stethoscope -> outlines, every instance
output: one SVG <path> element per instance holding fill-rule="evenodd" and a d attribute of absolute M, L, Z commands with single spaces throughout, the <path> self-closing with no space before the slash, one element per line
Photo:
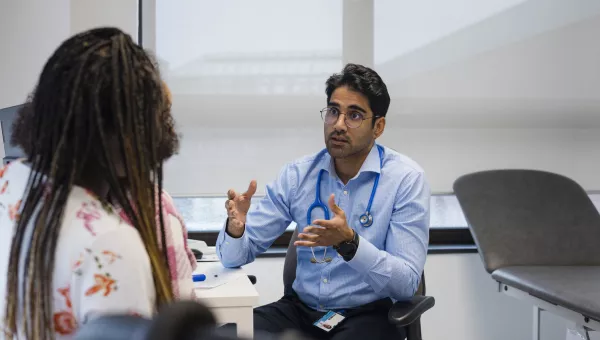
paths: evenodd
<path fill-rule="evenodd" d="M 321 201 L 321 191 L 320 186 L 322 177 L 325 170 L 321 169 L 319 172 L 316 187 L 316 197 L 314 202 L 309 207 L 307 214 L 307 225 L 311 225 L 311 218 L 312 212 L 315 208 L 319 208 L 323 210 L 325 219 L 330 220 L 330 213 L 328 207 Z M 380 174 L 377 172 L 374 182 L 370 197 L 365 213 L 359 217 L 359 221 L 362 226 L 366 228 L 370 227 L 373 223 L 373 217 L 371 213 L 371 209 L 372 205 L 378 185 Z M 312 263 L 328 263 L 332 261 L 332 257 L 326 257 L 327 247 L 325 248 L 323 260 L 317 260 L 312 246 L 311 251 L 313 256 L 310 261 Z M 379 154 L 380 162 L 380 169 L 381 171 L 383 160 L 383 147 L 376 145 Z"/>

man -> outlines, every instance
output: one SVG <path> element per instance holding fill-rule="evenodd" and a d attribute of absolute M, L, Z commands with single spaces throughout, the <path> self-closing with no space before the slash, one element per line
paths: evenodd
<path fill-rule="evenodd" d="M 250 201 L 257 188 L 254 180 L 246 192 L 239 195 L 230 189 L 227 204 L 228 220 L 217 241 L 217 252 L 224 266 L 235 267 L 252 262 L 258 254 L 264 252 L 286 229 L 293 220 L 300 232 L 297 242 L 297 274 L 292 291 L 275 303 L 257 308 L 254 312 L 256 329 L 275 333 L 288 329 L 297 329 L 314 338 L 333 339 L 403 339 L 404 333 L 388 323 L 387 315 L 393 300 L 407 299 L 414 295 L 424 266 L 428 242 L 429 202 L 430 195 L 423 171 L 414 161 L 388 148 L 378 146 L 375 142 L 384 132 L 390 99 L 385 84 L 376 72 L 361 65 L 349 64 L 338 74 L 331 76 L 326 83 L 327 107 L 322 112 L 326 149 L 314 155 L 297 160 L 285 166 L 275 181 L 267 186 L 266 195 L 250 212 Z M 322 208 L 310 209 L 313 203 L 323 202 Z M 321 319 L 334 315 L 333 321 Z M 334 321 L 343 319 L 339 324 Z"/>

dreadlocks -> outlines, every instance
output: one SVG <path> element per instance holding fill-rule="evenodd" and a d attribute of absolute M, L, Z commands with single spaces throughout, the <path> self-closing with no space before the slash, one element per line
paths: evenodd
<path fill-rule="evenodd" d="M 134 43 L 130 36 L 115 28 L 100 28 L 78 34 L 63 42 L 49 59 L 44 67 L 33 95 L 29 98 L 14 125 L 13 143 L 20 145 L 28 156 L 31 172 L 23 198 L 21 215 L 18 221 L 12 243 L 7 278 L 7 300 L 5 325 L 13 338 L 21 328 L 27 339 L 54 339 L 52 312 L 52 283 L 56 247 L 67 199 L 74 185 L 79 185 L 93 191 L 103 201 L 102 194 L 91 184 L 95 181 L 107 185 L 113 199 L 124 211 L 144 242 L 151 263 L 158 305 L 172 300 L 172 294 L 165 246 L 160 252 L 159 239 L 156 223 L 163 224 L 162 215 L 157 222 L 155 206 L 162 212 L 161 195 L 155 194 L 162 191 L 162 162 L 176 151 L 177 137 L 174 132 L 165 92 L 155 63 L 145 51 Z M 19 269 L 23 269 L 24 277 L 19 285 Z"/>

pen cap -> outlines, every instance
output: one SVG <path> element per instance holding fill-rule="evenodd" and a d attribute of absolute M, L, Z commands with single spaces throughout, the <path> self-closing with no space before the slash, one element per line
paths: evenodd
<path fill-rule="evenodd" d="M 193 277 L 193 282 L 198 282 L 205 281 L 206 279 L 206 275 L 204 274 L 194 274 Z"/>

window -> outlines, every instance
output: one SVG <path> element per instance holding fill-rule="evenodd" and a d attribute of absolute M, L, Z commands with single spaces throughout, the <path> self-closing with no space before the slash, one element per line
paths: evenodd
<path fill-rule="evenodd" d="M 323 81 L 328 74 L 342 69 L 342 0 L 326 1 L 315 0 L 301 1 L 260 0 L 249 1 L 241 0 L 218 1 L 210 0 L 155 0 L 156 5 L 155 44 L 153 48 L 159 59 L 162 70 L 174 95 L 291 95 L 322 94 Z"/>
<path fill-rule="evenodd" d="M 312 153 L 322 146 L 317 139 L 321 122 L 318 113 L 324 104 L 324 81 L 333 73 L 340 71 L 344 63 L 351 61 L 374 67 L 385 81 L 392 97 L 388 118 L 397 120 L 402 128 L 477 127 L 519 127 L 540 121 L 535 112 L 554 112 L 555 98 L 565 98 L 575 106 L 560 112 L 588 112 L 590 106 L 579 100 L 583 89 L 592 88 L 579 80 L 591 64 L 582 62 L 582 56 L 589 56 L 587 40 L 571 39 L 573 24 L 600 13 L 600 4 L 590 1 L 575 6 L 570 2 L 540 2 L 520 0 L 458 0 L 450 2 L 391 0 L 301 0 L 291 1 L 269 0 L 145 0 L 141 3 L 141 40 L 144 47 L 154 51 L 173 96 L 173 113 L 182 136 L 181 155 L 165 165 L 165 188 L 171 192 L 190 196 L 174 198 L 191 232 L 206 240 L 214 238 L 226 218 L 224 206 L 225 197 L 217 195 L 230 187 L 243 188 L 249 179 L 239 175 L 238 164 L 244 164 L 246 172 L 258 177 L 259 185 L 264 185 L 285 162 L 304 154 Z M 434 245 L 455 245 L 474 244 L 456 197 L 450 194 L 438 194 L 431 198 L 431 240 Z M 387 145 L 411 156 L 399 147 L 423 142 L 421 132 L 385 136 Z M 519 104 L 522 98 L 535 98 L 540 109 L 525 113 L 512 109 L 512 102 Z M 579 72 L 561 72 L 573 65 L 582 65 Z M 592 200 L 600 208 L 600 193 L 591 193 Z M 510 115 L 491 114 L 509 107 Z M 582 86 L 553 87 L 549 84 L 578 84 Z M 555 127 L 552 119 L 546 119 L 543 126 Z M 539 79 L 559 79 L 542 85 Z M 551 32 L 554 36 L 549 46 L 546 34 Z M 288 245 L 284 237 L 276 245 Z M 546 51 L 569 51 L 565 55 Z M 209 180 L 188 181 L 197 177 Z M 565 120 L 558 119 L 561 129 Z M 425 149 L 417 148 L 413 155 Z M 424 150 L 438 150 L 432 146 Z"/>
<path fill-rule="evenodd" d="M 440 246 L 453 248 L 449 251 L 455 251 L 459 248 L 474 251 L 474 242 L 468 230 L 468 226 L 457 199 L 453 194 L 435 194 L 431 196 L 430 217 L 430 245 L 435 249 Z M 191 238 L 198 238 L 204 240 L 210 244 L 215 244 L 217 233 L 221 230 L 226 219 L 225 205 L 226 197 L 174 197 L 174 202 L 186 223 Z M 288 227 L 288 232 L 274 242 L 275 246 L 286 246 L 289 242 L 292 233 L 295 227 L 295 222 Z M 590 192 L 589 197 L 600 212 L 600 192 Z"/>
<path fill-rule="evenodd" d="M 442 39 L 473 25 L 491 18 L 525 1 L 526 0 L 491 0 L 485 1 L 473 0 L 435 1 L 417 1 L 377 0 L 374 5 L 374 63 L 377 68 L 383 67 L 408 54 Z M 430 59 L 440 59 L 446 57 L 445 55 L 432 55 Z M 397 71 L 402 74 L 408 70 L 402 69 Z M 456 48 L 467 48 L 471 46 L 459 46 Z"/>
<path fill-rule="evenodd" d="M 186 223 L 189 232 L 217 232 L 223 228 L 223 224 L 227 217 L 225 207 L 226 197 L 174 197 L 174 202 Z M 431 196 L 431 228 L 467 228 L 467 224 L 458 202 L 454 195 L 445 194 Z M 295 222 L 288 227 L 288 230 L 294 230 Z M 600 195 L 597 195 L 597 201 L 600 207 Z M 259 196 L 255 196 L 255 200 L 259 199 Z"/>
<path fill-rule="evenodd" d="M 218 232 L 223 226 L 224 221 L 227 217 L 225 207 L 226 197 L 174 197 L 175 204 L 186 222 L 187 227 L 189 232 Z M 431 228 L 466 228 L 467 224 L 456 198 L 454 195 L 434 195 L 431 199 Z M 292 223 L 287 230 L 294 230 L 296 223 Z M 255 200 L 261 197 L 255 196 Z M 600 194 L 598 202 L 600 203 Z"/>

